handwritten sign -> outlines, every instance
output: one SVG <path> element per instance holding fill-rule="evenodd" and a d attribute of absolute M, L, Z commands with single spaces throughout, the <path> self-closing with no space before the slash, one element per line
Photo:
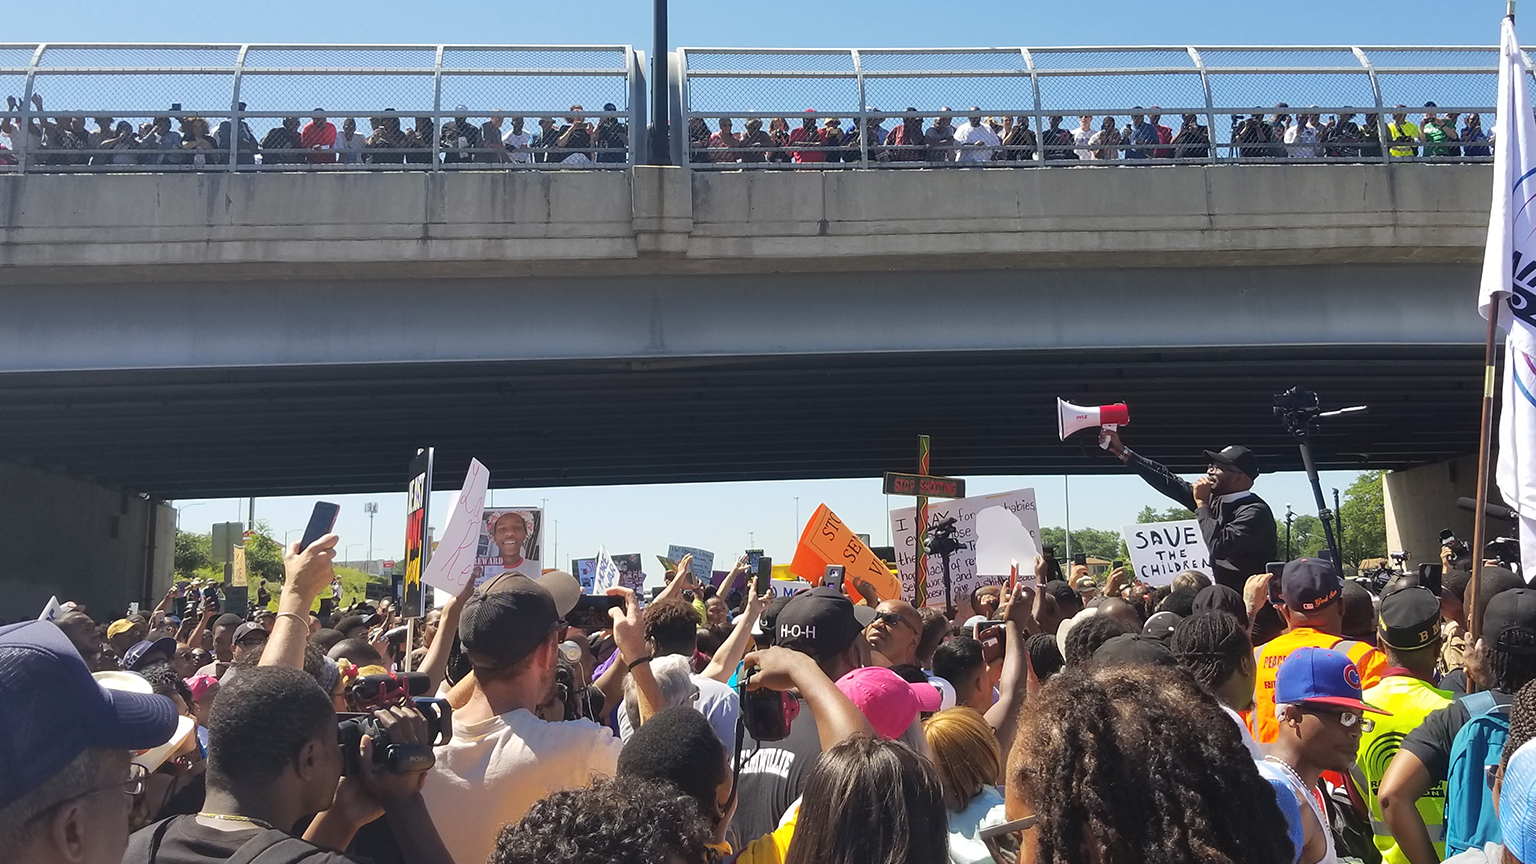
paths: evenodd
<path fill-rule="evenodd" d="M 595 593 L 593 589 L 597 564 L 597 558 L 590 558 L 572 559 L 572 574 L 576 577 L 582 588 L 582 593 L 587 594 Z"/>
<path fill-rule="evenodd" d="M 703 582 L 711 581 L 713 574 L 714 553 L 700 548 L 675 545 L 669 545 L 666 557 L 675 562 L 680 562 L 687 555 L 691 554 L 693 558 L 691 562 L 691 571 Z"/>
<path fill-rule="evenodd" d="M 480 517 L 488 485 L 488 469 L 476 459 L 472 459 L 463 486 L 451 502 L 446 526 L 421 577 L 429 586 L 457 595 L 473 576 L 480 533 Z"/>
<path fill-rule="evenodd" d="M 1140 524 L 1125 526 L 1123 532 L 1136 578 L 1153 586 L 1167 585 L 1183 570 L 1196 570 L 1211 575 L 1208 548 L 1197 522 L 1193 519 L 1169 522 Z"/>
<path fill-rule="evenodd" d="M 607 552 L 605 547 L 600 547 L 596 562 L 594 573 L 592 594 L 605 594 L 608 588 L 617 587 L 620 583 L 621 574 L 616 564 Z"/>
<path fill-rule="evenodd" d="M 1020 574 L 1032 572 L 1034 559 L 1039 550 L 1039 526 L 1037 506 L 1033 488 L 929 504 L 930 544 L 933 525 L 950 518 L 957 520 L 955 538 L 961 548 L 950 557 L 952 596 L 957 606 L 964 610 L 972 591 L 984 585 L 1004 585 L 1008 582 L 1013 560 L 1020 562 Z M 915 595 L 917 522 L 916 507 L 891 510 L 892 529 L 903 597 L 910 598 Z M 927 593 L 929 605 L 944 606 L 943 557 L 930 552 L 927 562 Z"/>
<path fill-rule="evenodd" d="M 850 587 L 856 578 L 869 582 L 881 600 L 900 598 L 902 586 L 878 556 L 824 504 L 818 507 L 803 531 L 794 558 L 789 566 L 791 573 L 816 585 L 821 583 L 827 565 L 836 564 L 845 566 Z"/>
<path fill-rule="evenodd" d="M 620 573 L 619 584 L 632 590 L 638 595 L 642 591 L 645 575 L 642 569 L 642 555 L 637 553 L 609 555 Z"/>

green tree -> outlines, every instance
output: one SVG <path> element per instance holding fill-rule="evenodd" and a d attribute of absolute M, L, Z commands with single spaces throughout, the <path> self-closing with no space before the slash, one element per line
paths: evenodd
<path fill-rule="evenodd" d="M 1124 559 L 1128 557 L 1125 553 L 1123 540 L 1119 532 L 1089 528 L 1072 530 L 1071 552 L 1107 560 Z M 1040 528 L 1041 545 L 1055 545 L 1058 555 L 1066 555 L 1066 534 L 1063 528 L 1054 526 Z"/>
<path fill-rule="evenodd" d="M 183 531 L 177 529 L 174 549 L 173 568 L 176 576 L 181 579 L 194 579 L 199 577 L 198 571 L 211 567 L 211 539 L 209 535 Z"/>
<path fill-rule="evenodd" d="M 1386 557 L 1387 549 L 1384 508 L 1383 475 L 1382 471 L 1369 471 L 1361 474 L 1345 491 L 1339 511 L 1343 523 L 1342 554 L 1344 561 L 1351 566 L 1357 566 L 1362 559 Z"/>
<path fill-rule="evenodd" d="M 271 581 L 281 585 L 283 578 L 282 545 L 270 537 L 268 523 L 259 520 L 255 526 L 255 530 L 248 533 L 244 540 L 247 579 L 253 590 L 262 580 Z"/>
<path fill-rule="evenodd" d="M 1170 507 L 1160 512 L 1149 506 L 1144 506 L 1137 516 L 1137 524 L 1143 524 L 1194 519 L 1194 512 L 1180 507 Z"/>
<path fill-rule="evenodd" d="M 1316 515 L 1297 513 L 1293 515 L 1290 533 L 1289 558 L 1308 557 L 1315 557 L 1327 544 L 1321 521 Z M 1281 557 L 1286 557 L 1287 547 L 1286 543 L 1287 533 L 1284 519 L 1276 519 L 1277 550 Z"/>

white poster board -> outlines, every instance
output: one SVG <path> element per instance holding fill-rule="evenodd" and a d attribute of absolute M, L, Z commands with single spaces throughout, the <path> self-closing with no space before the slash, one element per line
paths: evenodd
<path fill-rule="evenodd" d="M 509 570 L 535 579 L 542 574 L 541 554 L 543 518 L 542 509 L 538 507 L 484 508 L 481 513 L 475 564 L 477 584 Z"/>
<path fill-rule="evenodd" d="M 675 545 L 669 545 L 667 557 L 680 564 L 685 556 L 692 554 L 691 569 L 692 573 L 703 583 L 707 584 L 712 581 L 714 553 L 700 548 Z"/>
<path fill-rule="evenodd" d="M 931 526 L 950 517 L 956 518 L 956 539 L 962 548 L 949 558 L 953 601 L 957 607 L 965 608 L 972 591 L 984 585 L 1003 585 L 1007 582 L 1012 561 L 1018 561 L 1021 578 L 1033 580 L 1034 560 L 1039 548 L 1039 521 L 1034 489 L 1023 489 L 1014 491 L 929 504 L 930 546 L 932 541 Z M 914 596 L 916 560 L 916 511 L 915 507 L 891 511 L 892 531 L 903 597 L 910 599 Z M 927 563 L 928 606 L 944 606 L 943 557 L 930 552 Z"/>
<path fill-rule="evenodd" d="M 473 577 L 479 533 L 479 519 L 488 485 L 488 469 L 476 459 L 472 459 L 462 488 L 452 500 L 442 538 L 437 542 L 422 578 L 423 582 L 435 588 L 457 595 L 469 579 Z"/>
<path fill-rule="evenodd" d="M 1197 522 L 1193 520 L 1180 520 L 1171 522 L 1149 523 L 1125 526 L 1123 531 L 1135 577 L 1141 581 L 1154 586 L 1168 585 L 1183 570 L 1196 570 L 1211 576 L 1209 551 Z"/>
<path fill-rule="evenodd" d="M 596 594 L 605 594 L 608 588 L 620 586 L 621 573 L 611 556 L 607 552 L 605 547 L 601 547 L 596 560 L 592 587 L 589 593 Z"/>

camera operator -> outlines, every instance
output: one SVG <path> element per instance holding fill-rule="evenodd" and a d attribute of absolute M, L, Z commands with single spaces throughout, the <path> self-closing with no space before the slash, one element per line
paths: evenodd
<path fill-rule="evenodd" d="M 1275 560 L 1277 552 L 1276 522 L 1269 505 L 1250 490 L 1260 473 L 1257 461 L 1248 449 L 1240 446 L 1229 446 L 1220 451 L 1203 451 L 1209 462 L 1205 475 L 1192 484 L 1178 476 L 1162 465 L 1147 459 L 1124 446 L 1116 430 L 1101 430 L 1100 444 L 1161 493 L 1194 512 L 1210 552 L 1212 571 L 1216 582 L 1241 593 L 1246 579 L 1253 574 L 1263 573 L 1266 563 Z"/>
<path fill-rule="evenodd" d="M 375 761 L 375 741 L 362 738 L 360 775 L 342 777 L 344 756 L 338 744 L 337 716 L 330 699 L 307 673 L 286 667 L 258 667 L 245 670 L 220 692 L 209 720 L 207 793 L 202 813 L 169 818 L 143 828 L 131 836 L 123 864 L 182 864 L 238 858 L 280 864 L 302 861 L 308 864 L 345 864 L 352 860 L 339 852 L 327 853 L 323 849 L 346 849 L 359 828 L 385 815 L 409 864 L 453 864 L 421 797 L 426 769 L 393 771 L 387 762 Z M 414 709 L 397 706 L 373 714 L 392 744 L 419 745 L 429 741 L 425 721 Z M 311 814 L 317 814 L 300 840 L 287 830 Z"/>

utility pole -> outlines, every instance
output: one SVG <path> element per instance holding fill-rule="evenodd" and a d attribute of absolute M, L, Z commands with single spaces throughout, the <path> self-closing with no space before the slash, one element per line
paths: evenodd
<path fill-rule="evenodd" d="M 1287 503 L 1286 508 L 1286 535 L 1285 558 L 1288 562 L 1292 557 L 1292 529 L 1293 513 L 1291 505 Z"/>
<path fill-rule="evenodd" d="M 374 519 L 378 511 L 378 506 L 377 502 L 366 502 L 364 505 L 364 511 L 369 517 L 370 522 L 368 552 L 368 559 L 370 568 L 374 559 L 373 531 L 374 525 Z"/>
<path fill-rule="evenodd" d="M 668 0 L 653 0 L 653 42 L 651 58 L 652 108 L 652 132 L 649 161 L 653 165 L 662 166 L 671 165 L 671 149 L 669 141 L 670 106 L 670 68 L 668 46 Z"/>

